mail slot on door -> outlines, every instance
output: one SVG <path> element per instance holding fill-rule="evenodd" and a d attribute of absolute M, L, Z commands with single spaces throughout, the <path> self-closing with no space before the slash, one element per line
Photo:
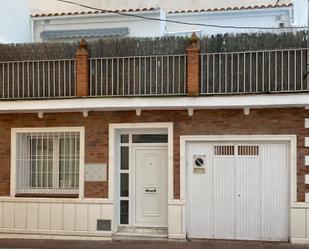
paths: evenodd
<path fill-rule="evenodd" d="M 145 192 L 150 193 L 155 193 L 156 191 L 156 189 L 146 189 Z"/>

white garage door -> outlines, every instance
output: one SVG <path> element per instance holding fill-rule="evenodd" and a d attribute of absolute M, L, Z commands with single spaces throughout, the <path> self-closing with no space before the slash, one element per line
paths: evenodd
<path fill-rule="evenodd" d="M 284 143 L 231 143 L 192 142 L 187 144 L 187 234 L 189 238 L 239 239 L 250 240 L 288 240 L 288 192 L 289 188 L 288 179 L 288 145 Z"/>

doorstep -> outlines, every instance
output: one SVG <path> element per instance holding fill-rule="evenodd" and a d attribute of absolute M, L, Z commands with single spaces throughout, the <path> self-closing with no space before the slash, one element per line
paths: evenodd
<path fill-rule="evenodd" d="M 119 226 L 118 231 L 113 235 L 112 239 L 115 240 L 167 240 L 168 238 L 168 231 L 167 227 L 150 227 L 152 228 L 147 227 L 143 227 L 123 226 Z"/>

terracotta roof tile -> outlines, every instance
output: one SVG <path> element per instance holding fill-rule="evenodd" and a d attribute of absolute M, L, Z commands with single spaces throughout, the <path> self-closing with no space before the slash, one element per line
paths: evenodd
<path fill-rule="evenodd" d="M 145 8 L 141 9 L 140 8 L 136 9 L 125 9 L 109 11 L 101 10 L 103 11 L 84 11 L 76 12 L 58 13 L 47 13 L 37 14 L 33 14 L 32 17 L 41 17 L 56 16 L 75 15 L 85 15 L 90 14 L 109 13 L 117 13 L 136 12 L 142 12 L 153 11 L 157 9 L 155 8 Z"/>
<path fill-rule="evenodd" d="M 287 3 L 289 4 L 277 4 L 271 5 L 273 4 L 265 5 L 259 5 L 249 6 L 235 7 L 217 8 L 209 9 L 191 10 L 183 10 L 169 11 L 168 14 L 189 13 L 195 12 L 193 13 L 200 12 L 209 12 L 224 11 L 243 10 L 259 9 L 272 8 L 277 8 L 290 7 L 294 5 L 291 3 Z"/>
<path fill-rule="evenodd" d="M 198 9 L 192 9 L 182 10 L 168 11 L 168 14 L 191 13 L 212 12 L 225 11 L 242 10 L 259 9 L 272 8 L 276 8 L 289 7 L 293 5 L 292 3 L 282 3 L 284 4 L 280 4 L 258 5 L 251 6 L 233 7 L 220 8 Z M 40 17 L 61 16 L 83 15 L 99 14 L 100 13 L 118 13 L 139 12 L 144 12 L 157 10 L 159 8 L 139 8 L 135 9 L 125 9 L 109 11 L 101 10 L 103 11 L 85 11 L 75 12 L 51 13 L 33 14 L 32 17 Z"/>

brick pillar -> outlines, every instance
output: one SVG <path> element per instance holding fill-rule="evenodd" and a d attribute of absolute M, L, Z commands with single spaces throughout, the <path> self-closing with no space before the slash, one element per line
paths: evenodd
<path fill-rule="evenodd" d="M 89 96 L 89 56 L 87 48 L 87 44 L 85 40 L 86 39 L 81 39 L 78 50 L 77 49 L 76 56 L 76 93 L 78 97 L 82 97 Z"/>
<path fill-rule="evenodd" d="M 188 47 L 186 51 L 187 55 L 187 90 L 188 96 L 198 96 L 200 92 L 200 49 L 199 45 L 198 38 L 194 32 L 191 37 L 191 43 L 189 47 Z"/>

